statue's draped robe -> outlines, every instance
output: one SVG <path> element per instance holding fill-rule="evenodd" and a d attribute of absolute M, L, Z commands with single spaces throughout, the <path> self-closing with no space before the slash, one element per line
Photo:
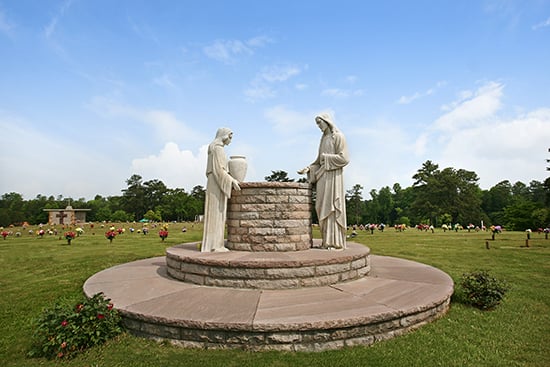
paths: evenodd
<path fill-rule="evenodd" d="M 204 229 L 201 250 L 203 252 L 215 251 L 224 248 L 224 238 L 227 202 L 231 195 L 232 179 L 228 173 L 227 160 L 223 148 L 223 143 L 220 141 L 214 141 L 209 145 L 208 150 L 207 167 L 206 171 L 207 181 L 205 204 Z"/>
<path fill-rule="evenodd" d="M 316 181 L 316 210 L 323 241 L 322 248 L 329 248 L 342 249 L 346 248 L 346 215 L 345 196 L 343 178 L 343 167 L 349 163 L 349 156 L 347 146 L 344 135 L 337 130 L 327 129 L 321 139 L 318 156 L 316 160 L 311 166 L 313 169 L 314 181 Z M 324 163 L 321 157 L 324 152 L 325 154 Z"/>

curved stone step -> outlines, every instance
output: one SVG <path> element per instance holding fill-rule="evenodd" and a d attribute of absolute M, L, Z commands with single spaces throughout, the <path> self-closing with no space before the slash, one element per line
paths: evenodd
<path fill-rule="evenodd" d="M 234 251 L 214 253 L 202 253 L 198 250 L 200 243 L 188 243 L 166 249 L 167 265 L 167 271 L 169 275 L 184 282 L 209 286 L 260 289 L 283 289 L 324 286 L 362 278 L 370 272 L 369 256 L 370 252 L 369 248 L 360 244 L 350 243 L 345 251 L 331 251 L 315 248 L 294 252 L 260 252 Z M 313 245 L 320 245 L 320 240 L 315 240 Z"/>
<path fill-rule="evenodd" d="M 361 345 L 367 345 L 405 333 L 441 316 L 448 310 L 453 289 L 453 280 L 441 270 L 416 262 L 395 258 L 371 255 L 371 275 L 353 281 L 327 286 L 307 288 L 278 290 L 243 289 L 202 286 L 178 281 L 167 275 L 165 257 L 152 258 L 115 266 L 93 275 L 84 283 L 84 292 L 89 297 L 98 292 L 103 292 L 121 313 L 126 327 L 135 335 L 161 340 L 167 340 L 180 346 L 204 348 L 236 348 L 253 350 L 315 351 Z"/>

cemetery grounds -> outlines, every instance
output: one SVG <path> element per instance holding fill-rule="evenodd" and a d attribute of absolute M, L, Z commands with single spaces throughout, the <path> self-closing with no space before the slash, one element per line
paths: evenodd
<path fill-rule="evenodd" d="M 234 350 L 210 350 L 184 349 L 140 338 L 124 333 L 102 346 L 93 348 L 70 360 L 58 361 L 27 357 L 33 331 L 33 322 L 44 308 L 59 300 L 76 303 L 82 296 L 82 284 L 92 275 L 108 267 L 140 259 L 164 255 L 166 248 L 185 242 L 201 241 L 203 226 L 199 223 L 169 223 L 168 236 L 163 242 L 158 234 L 160 227 L 148 224 L 149 233 L 144 236 L 142 223 L 118 223 L 102 225 L 96 223 L 92 229 L 89 224 L 81 226 L 84 232 L 68 245 L 63 233 L 76 229 L 56 226 L 57 234 L 47 234 L 48 226 L 44 226 L 46 233 L 39 237 L 37 226 L 4 228 L 12 233 L 0 241 L 0 365 L 7 366 L 233 366 L 474 366 L 550 366 L 550 240 L 543 234 L 533 233 L 526 248 L 526 233 L 504 231 L 491 240 L 491 233 L 462 230 L 457 232 L 436 229 L 434 233 L 409 229 L 400 233 L 389 227 L 383 232 L 358 231 L 358 236 L 352 241 L 369 246 L 372 254 L 401 257 L 434 266 L 448 273 L 454 279 L 456 288 L 463 273 L 481 269 L 487 270 L 495 277 L 506 280 L 511 287 L 502 304 L 492 311 L 482 311 L 462 303 L 453 296 L 450 311 L 446 316 L 411 333 L 370 346 L 315 353 L 256 352 Z M 110 242 L 104 235 L 111 225 L 125 230 Z M 319 233 L 314 228 L 314 238 L 320 238 Z"/>

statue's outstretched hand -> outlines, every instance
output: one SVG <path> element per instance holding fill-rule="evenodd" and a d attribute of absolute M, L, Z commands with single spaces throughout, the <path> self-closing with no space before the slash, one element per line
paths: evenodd
<path fill-rule="evenodd" d="M 238 191 L 242 190 L 241 189 L 238 181 L 237 180 L 233 180 L 232 185 L 233 189 L 237 190 Z"/>
<path fill-rule="evenodd" d="M 298 174 L 307 174 L 309 171 L 310 170 L 309 167 L 306 167 L 302 169 L 297 171 Z"/>

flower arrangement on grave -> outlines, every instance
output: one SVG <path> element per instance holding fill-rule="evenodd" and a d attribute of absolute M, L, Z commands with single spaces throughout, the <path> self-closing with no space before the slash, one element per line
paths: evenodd
<path fill-rule="evenodd" d="M 68 231 L 64 233 L 65 239 L 67 240 L 68 244 L 69 245 L 70 245 L 72 240 L 76 237 L 76 233 L 72 231 Z"/>
<path fill-rule="evenodd" d="M 43 237 L 45 233 L 46 232 L 42 229 L 40 229 L 37 234 L 42 238 L 43 238 Z"/>
<path fill-rule="evenodd" d="M 495 240 L 495 235 L 500 233 L 502 232 L 502 228 L 500 225 L 494 226 L 493 224 L 490 228 L 490 229 L 492 232 L 492 240 Z"/>
<path fill-rule="evenodd" d="M 116 230 L 118 234 L 123 234 L 125 231 L 125 229 L 123 228 L 119 228 Z"/>
<path fill-rule="evenodd" d="M 77 234 L 77 236 L 79 236 L 83 234 L 84 232 L 84 231 L 81 227 L 77 227 L 75 230 Z"/>
<path fill-rule="evenodd" d="M 163 242 L 168 236 L 168 230 L 164 229 L 162 229 L 158 232 L 159 234 L 159 236 L 162 240 Z"/>
<path fill-rule="evenodd" d="M 105 233 L 106 238 L 109 239 L 110 243 L 112 243 L 112 241 L 116 236 L 117 234 L 118 233 L 113 230 L 110 230 Z"/>
<path fill-rule="evenodd" d="M 1 234 L 4 240 L 6 239 L 6 238 L 9 234 L 9 232 L 7 231 L 2 231 Z"/>
<path fill-rule="evenodd" d="M 100 292 L 90 298 L 86 298 L 74 306 L 58 303 L 52 307 L 44 309 L 42 315 L 35 320 L 36 328 L 34 335 L 33 346 L 29 353 L 30 357 L 41 357 L 61 359 L 68 359 L 89 347 L 102 344 L 106 341 L 122 332 L 121 319 L 117 310 L 113 308 L 113 304 Z"/>

